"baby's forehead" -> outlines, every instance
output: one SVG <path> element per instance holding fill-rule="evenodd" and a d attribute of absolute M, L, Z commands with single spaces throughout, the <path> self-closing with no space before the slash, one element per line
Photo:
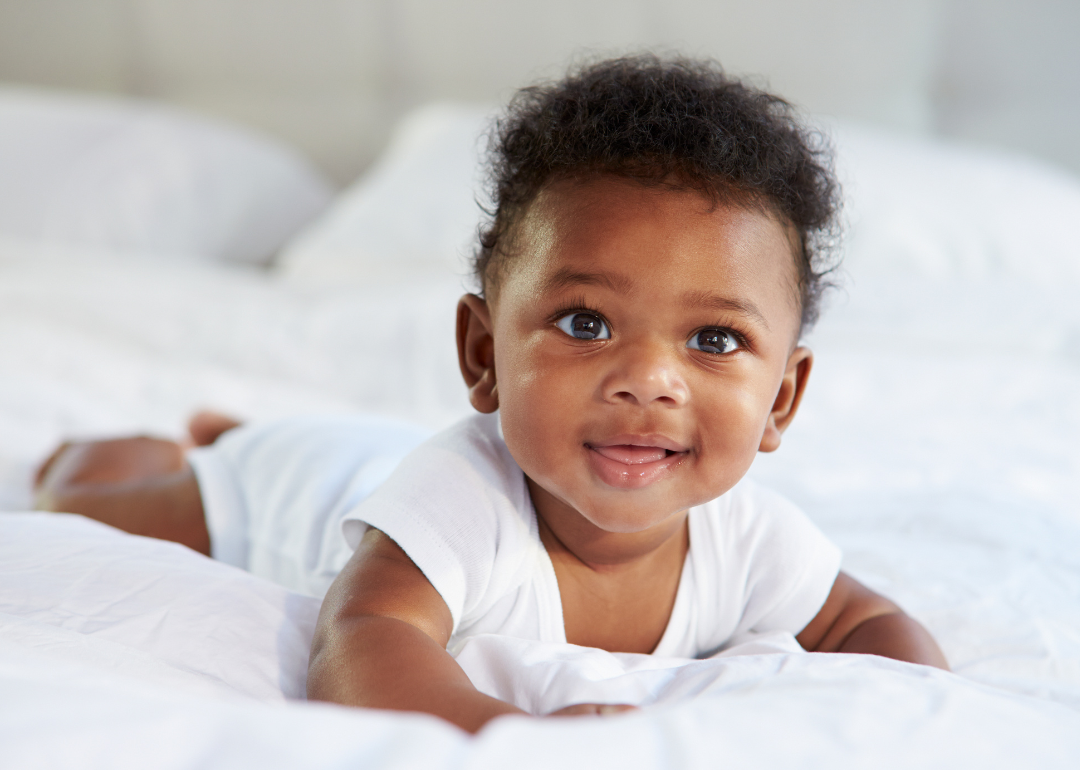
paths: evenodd
<path fill-rule="evenodd" d="M 576 286 L 599 285 L 641 299 L 662 294 L 667 289 L 757 296 L 777 313 L 798 318 L 800 311 L 798 276 L 791 231 L 768 209 L 742 201 L 718 200 L 686 186 L 642 184 L 632 179 L 602 177 L 561 180 L 544 188 L 521 219 L 503 276 L 526 294 L 539 299 L 542 293 L 569 291 Z"/>
<path fill-rule="evenodd" d="M 646 248 L 652 248 L 650 264 L 668 273 L 701 268 L 711 261 L 719 268 L 733 262 L 744 268 L 753 268 L 756 262 L 771 263 L 780 258 L 784 266 L 783 281 L 798 292 L 798 236 L 794 228 L 779 218 L 771 208 L 748 196 L 716 196 L 690 186 L 672 183 L 645 184 L 633 179 L 610 175 L 597 177 L 560 179 L 544 187 L 521 217 L 514 240 L 515 268 L 533 271 L 559 263 L 587 263 Z"/>

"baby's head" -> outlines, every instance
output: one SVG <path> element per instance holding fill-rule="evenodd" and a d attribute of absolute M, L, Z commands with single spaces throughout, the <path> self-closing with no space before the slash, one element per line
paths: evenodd
<path fill-rule="evenodd" d="M 803 329 L 808 328 L 817 318 L 824 277 L 829 271 L 827 248 L 833 228 L 838 193 L 828 155 L 818 139 L 799 125 L 785 101 L 730 78 L 711 62 L 684 60 L 663 61 L 650 55 L 605 61 L 582 69 L 557 83 L 521 89 L 496 129 L 490 160 L 495 217 L 482 232 L 474 268 L 485 296 L 495 292 L 515 253 L 514 234 L 537 195 L 554 181 L 612 175 L 632 179 L 646 186 L 670 185 L 694 190 L 714 202 L 768 211 L 791 230 Z"/>
<path fill-rule="evenodd" d="M 786 102 L 728 78 L 713 64 L 644 56 L 603 62 L 581 69 L 561 82 L 521 90 L 496 130 L 492 156 L 493 217 L 483 232 L 475 266 L 482 293 L 462 298 L 458 328 L 460 360 L 473 405 L 484 413 L 499 409 L 506 444 L 527 475 L 536 506 L 575 512 L 604 532 L 641 532 L 726 491 L 742 477 L 758 450 L 773 451 L 797 407 L 810 369 L 811 354 L 797 342 L 815 318 L 828 267 L 822 248 L 832 234 L 837 194 L 826 153 L 794 119 Z"/>

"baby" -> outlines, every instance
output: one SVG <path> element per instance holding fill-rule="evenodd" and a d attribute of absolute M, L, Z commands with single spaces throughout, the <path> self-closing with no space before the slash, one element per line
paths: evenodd
<path fill-rule="evenodd" d="M 311 654 L 308 697 L 345 704 L 429 712 L 471 731 L 518 708 L 477 692 L 450 653 L 465 639 L 482 632 L 671 657 L 705 657 L 750 632 L 789 631 L 807 651 L 869 653 L 942 667 L 946 661 L 928 633 L 894 604 L 839 571 L 840 553 L 792 503 L 743 479 L 757 452 L 776 451 L 805 391 L 813 357 L 799 339 L 816 317 L 827 268 L 819 246 L 834 223 L 836 187 L 825 159 L 782 101 L 727 77 L 711 64 L 643 56 L 590 64 L 557 83 L 522 90 L 497 128 L 492 161 L 494 214 L 482 233 L 475 267 L 482 291 L 462 297 L 457 316 L 458 361 L 477 415 L 427 440 L 417 430 L 374 419 L 315 418 L 239 427 L 224 418 L 201 414 L 190 427 L 199 448 L 186 454 L 172 442 L 134 439 L 62 447 L 38 475 L 41 507 L 82 512 L 134 532 L 175 540 L 303 590 L 326 593 Z M 580 704 L 560 713 L 604 713 L 621 707 Z"/>

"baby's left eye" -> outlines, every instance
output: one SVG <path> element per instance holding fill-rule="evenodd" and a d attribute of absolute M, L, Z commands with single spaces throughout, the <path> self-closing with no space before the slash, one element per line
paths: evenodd
<path fill-rule="evenodd" d="M 742 346 L 731 332 L 716 328 L 703 330 L 690 338 L 687 343 L 687 347 L 709 353 L 716 354 L 726 354 L 738 349 Z"/>
<path fill-rule="evenodd" d="M 555 325 L 568 335 L 576 338 L 586 340 L 601 340 L 610 338 L 610 330 L 602 318 L 592 313 L 580 312 L 569 314 L 560 318 Z"/>

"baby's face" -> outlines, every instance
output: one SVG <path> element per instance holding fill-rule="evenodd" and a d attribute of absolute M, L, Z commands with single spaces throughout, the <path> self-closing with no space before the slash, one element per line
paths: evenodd
<path fill-rule="evenodd" d="M 711 203 L 697 192 L 647 186 L 615 177 L 552 184 L 533 203 L 517 234 L 515 254 L 492 302 L 487 305 L 494 391 L 508 448 L 530 480 L 538 510 L 551 506 L 572 509 L 591 524 L 607 532 L 641 532 L 727 491 L 745 474 L 759 449 L 773 449 L 794 408 L 777 417 L 778 393 L 795 407 L 809 368 L 809 351 L 795 348 L 799 327 L 795 265 L 784 227 L 768 215 L 746 208 Z"/>

